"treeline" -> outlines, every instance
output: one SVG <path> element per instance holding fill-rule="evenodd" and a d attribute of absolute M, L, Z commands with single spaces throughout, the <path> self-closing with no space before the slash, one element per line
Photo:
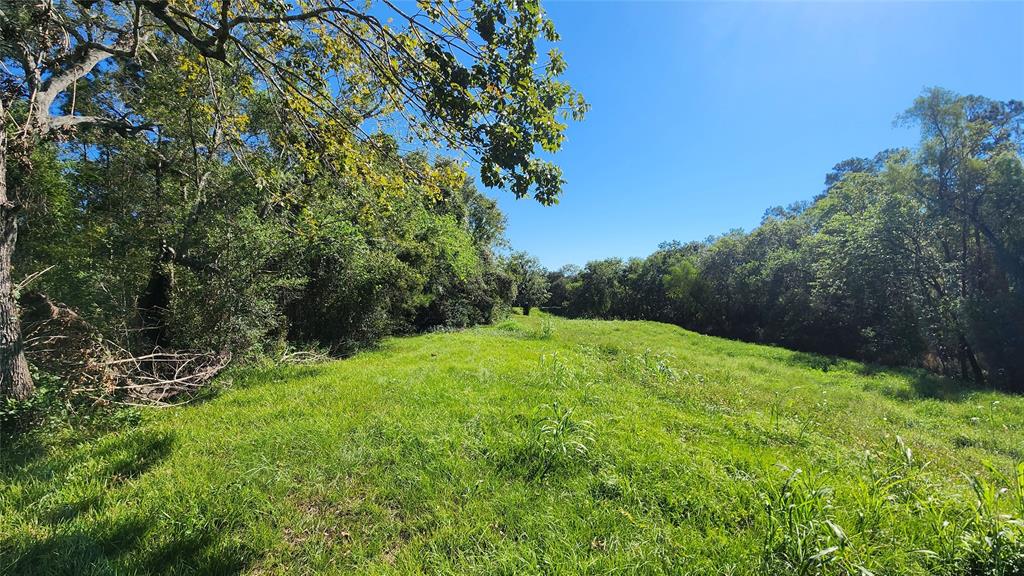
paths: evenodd
<path fill-rule="evenodd" d="M 500 256 L 505 220 L 494 201 L 478 192 L 463 163 L 423 152 L 423 148 L 461 150 L 474 156 L 483 184 L 551 204 L 564 184 L 558 167 L 536 153 L 560 148 L 567 119 L 580 119 L 588 106 L 560 77 L 566 67 L 556 49 L 543 54 L 537 47 L 559 39 L 537 0 L 473 2 L 459 7 L 422 2 L 411 13 L 392 7 L 359 8 L 334 0 L 287 3 L 196 2 L 170 8 L 159 2 L 98 0 L 94 2 L 16 3 L 0 11 L 0 364 L 0 425 L 6 408 L 33 399 L 37 381 L 99 401 L 160 402 L 181 391 L 191 392 L 232 359 L 279 358 L 298 348 L 343 355 L 391 334 L 489 322 L 512 305 L 524 281 L 514 259 Z"/>
<path fill-rule="evenodd" d="M 504 218 L 494 201 L 480 193 L 459 167 L 443 160 L 431 164 L 422 154 L 394 155 L 392 160 L 428 170 L 451 170 L 451 188 L 435 188 L 408 183 L 387 193 L 343 178 L 305 183 L 277 167 L 279 177 L 290 180 L 284 197 L 279 187 L 255 188 L 240 166 L 204 157 L 198 173 L 191 161 L 192 142 L 164 125 L 159 147 L 132 146 L 120 137 L 101 138 L 88 143 L 88 153 L 59 159 L 54 149 L 35 154 L 32 181 L 24 184 L 36 193 L 40 213 L 22 228 L 15 266 L 27 276 L 39 274 L 24 293 L 44 293 L 50 301 L 70 308 L 105 336 L 127 349 L 231 350 L 238 357 L 262 355 L 287 346 L 315 346 L 344 354 L 391 334 L 488 322 L 510 306 L 517 290 L 510 265 L 495 253 L 503 234 Z M 250 154 L 247 161 L 272 168 L 286 151 L 271 149 L 264 154 Z"/>
<path fill-rule="evenodd" d="M 737 230 L 702 242 L 666 243 L 646 259 L 607 259 L 548 273 L 548 307 L 570 317 L 648 319 L 674 323 L 700 332 L 888 364 L 922 366 L 946 374 L 1024 392 L 1024 167 L 1021 154 L 1024 105 L 1016 101 L 1000 102 L 933 89 L 921 96 L 899 121 L 920 127 L 921 141 L 916 150 L 887 150 L 872 158 L 855 158 L 839 163 L 826 178 L 826 189 L 811 202 L 768 210 L 759 226 L 749 233 Z"/>

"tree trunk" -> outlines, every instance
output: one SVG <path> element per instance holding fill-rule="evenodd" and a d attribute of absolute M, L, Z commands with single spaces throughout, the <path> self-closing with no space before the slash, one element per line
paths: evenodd
<path fill-rule="evenodd" d="M 163 245 L 162 253 L 158 254 L 151 268 L 150 276 L 144 291 L 138 301 L 138 309 L 141 326 L 141 333 L 147 345 L 155 348 L 163 345 L 166 338 L 165 316 L 170 305 L 171 279 L 166 269 L 169 265 L 164 257 L 167 245 Z"/>
<path fill-rule="evenodd" d="M 0 125 L 0 399 L 12 397 L 21 400 L 27 399 L 34 391 L 34 386 L 25 356 L 20 324 L 13 282 L 13 258 L 17 237 L 17 204 L 8 197 L 6 168 L 7 154 L 7 140 L 6 131 Z M 0 105 L 0 113 L 4 109 Z"/>
<path fill-rule="evenodd" d="M 975 384 L 980 386 L 986 384 L 986 380 L 983 369 L 981 367 L 973 350 L 963 333 L 960 333 L 960 340 L 963 356 L 968 362 L 970 366 Z M 962 367 L 963 376 L 966 380 L 966 367 Z"/>

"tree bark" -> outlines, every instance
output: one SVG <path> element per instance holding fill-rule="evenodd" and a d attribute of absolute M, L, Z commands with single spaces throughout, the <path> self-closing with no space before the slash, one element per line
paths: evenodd
<path fill-rule="evenodd" d="M 165 342 L 166 337 L 165 322 L 166 312 L 170 306 L 171 278 L 167 271 L 166 245 L 164 244 L 161 252 L 157 256 L 151 268 L 149 279 L 143 293 L 139 298 L 137 306 L 141 325 L 141 334 L 148 345 L 154 348 L 161 347 Z"/>
<path fill-rule="evenodd" d="M 17 205 L 8 194 L 6 169 L 8 147 L 6 130 L 0 129 L 0 399 L 12 397 L 21 400 L 27 399 L 34 393 L 34 386 L 25 355 L 13 281 L 13 258 L 17 237 Z M 0 104 L 0 114 L 4 110 Z"/>
<path fill-rule="evenodd" d="M 970 366 L 975 384 L 981 386 L 986 384 L 986 380 L 984 372 L 972 348 L 963 333 L 961 331 L 960 338 L 960 342 L 962 349 L 963 358 L 966 359 Z M 963 376 L 965 380 L 967 377 L 966 370 L 966 366 L 962 366 Z"/>

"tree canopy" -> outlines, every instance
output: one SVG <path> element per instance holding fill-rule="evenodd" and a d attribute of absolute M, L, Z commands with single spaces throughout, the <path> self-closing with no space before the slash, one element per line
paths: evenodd
<path fill-rule="evenodd" d="M 32 389 L 15 300 L 26 277 L 40 280 L 33 288 L 61 296 L 107 334 L 126 334 L 122 346 L 199 346 L 249 349 L 273 337 L 311 339 L 333 346 L 433 322 L 475 322 L 488 317 L 502 298 L 503 275 L 490 252 L 502 233 L 503 219 L 492 202 L 473 189 L 464 164 L 416 151 L 417 146 L 462 152 L 478 164 L 481 182 L 548 205 L 557 201 L 563 182 L 558 167 L 539 155 L 561 147 L 566 119 L 581 118 L 588 105 L 560 78 L 566 64 L 554 45 L 559 36 L 537 1 L 419 2 L 413 10 L 386 0 L 378 5 L 326 0 L 293 3 L 268 0 L 45 0 L 0 4 L 0 113 L 5 121 L 0 144 L 0 213 L 3 231 L 0 254 L 0 393 L 24 398 Z"/>

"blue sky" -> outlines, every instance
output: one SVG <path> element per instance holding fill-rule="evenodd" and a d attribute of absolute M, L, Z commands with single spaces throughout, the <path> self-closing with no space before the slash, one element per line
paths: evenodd
<path fill-rule="evenodd" d="M 564 150 L 555 156 L 568 181 L 560 205 L 545 208 L 531 200 L 515 200 L 510 193 L 490 190 L 508 216 L 508 237 L 514 247 L 534 254 L 549 268 L 611 256 L 647 256 L 661 241 L 700 239 L 735 228 L 752 229 L 768 207 L 811 198 L 822 189 L 825 173 L 838 161 L 854 156 L 869 156 L 885 148 L 915 144 L 915 132 L 893 126 L 893 120 L 925 87 L 934 86 L 1001 99 L 1024 99 L 1024 3 L 818 3 L 586 2 L 549 0 L 545 5 L 563 38 L 560 46 L 569 64 L 567 80 L 584 94 L 593 107 L 585 121 L 570 126 Z"/>

